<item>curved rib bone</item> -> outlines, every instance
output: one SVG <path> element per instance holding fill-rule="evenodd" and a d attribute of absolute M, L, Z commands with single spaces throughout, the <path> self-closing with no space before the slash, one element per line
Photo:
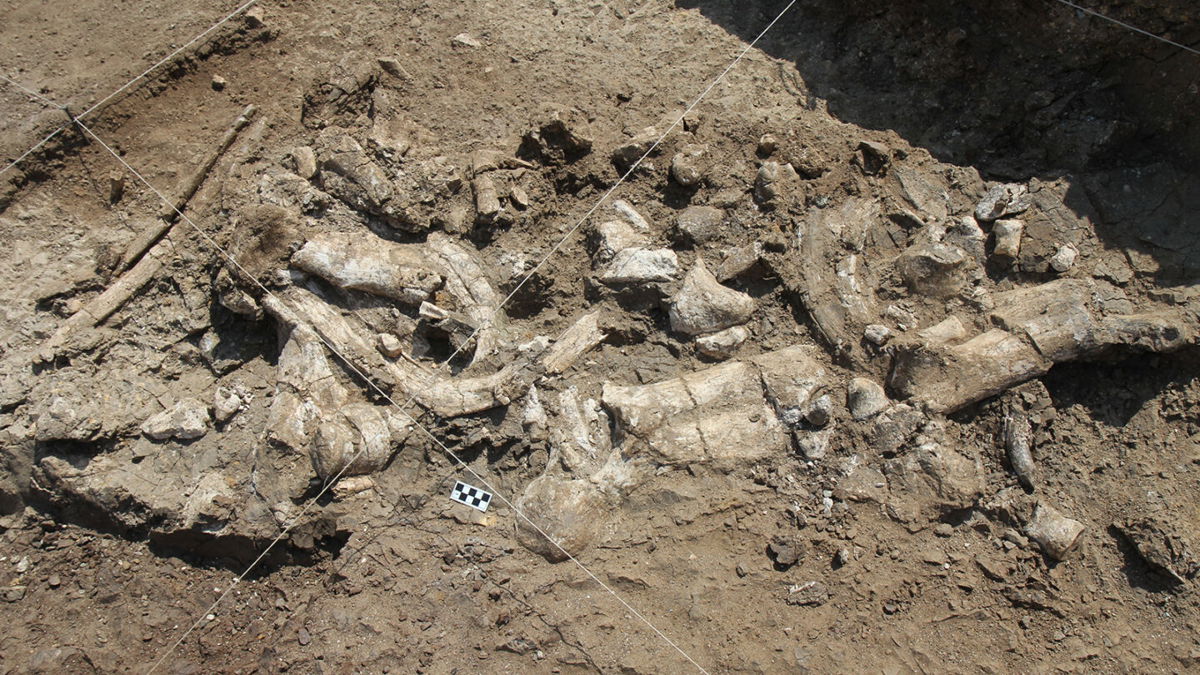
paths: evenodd
<path fill-rule="evenodd" d="M 468 378 L 452 378 L 429 372 L 405 361 L 392 362 L 383 358 L 345 316 L 313 292 L 297 286 L 282 292 L 282 298 L 268 295 L 262 304 L 270 314 L 286 325 L 309 327 L 361 372 L 371 377 L 387 390 L 400 391 L 412 396 L 419 405 L 444 418 L 454 417 L 490 409 L 508 403 L 521 395 L 549 363 L 556 369 L 566 367 L 580 355 L 595 346 L 603 336 L 592 328 L 596 317 L 588 314 L 562 334 L 555 345 L 546 351 L 536 362 L 529 358 L 518 358 L 494 374 Z M 581 333 L 590 339 L 578 339 Z"/>

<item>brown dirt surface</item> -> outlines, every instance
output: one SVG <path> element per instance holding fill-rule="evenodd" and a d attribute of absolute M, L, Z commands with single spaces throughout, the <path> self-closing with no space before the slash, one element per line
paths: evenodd
<path fill-rule="evenodd" d="M 1200 669 L 1200 351 L 1200 121 L 1200 58 L 1052 2 L 800 2 L 586 219 L 585 215 L 786 3 L 718 0 L 322 2 L 264 0 L 82 120 L 169 200 L 184 197 L 186 222 L 162 216 L 163 200 L 59 110 L 0 85 L 3 165 L 65 123 L 64 131 L 0 179 L 0 673 L 147 672 L 296 672 L 687 672 L 690 658 L 709 672 L 1185 672 Z M 0 73 L 79 114 L 230 12 L 240 3 L 84 2 L 0 3 Z M 1080 0 L 1080 4 L 1188 45 L 1200 45 L 1200 13 L 1188 1 Z M 451 486 L 484 480 L 499 493 L 485 514 L 449 500 Z M 243 581 L 236 578 L 277 540 Z"/>

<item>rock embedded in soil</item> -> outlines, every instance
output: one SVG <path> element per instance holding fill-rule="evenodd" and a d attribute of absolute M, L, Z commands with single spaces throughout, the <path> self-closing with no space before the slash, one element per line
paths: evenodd
<path fill-rule="evenodd" d="M 993 234 L 995 238 L 995 244 L 994 251 L 995 255 L 1006 258 L 1015 259 L 1019 256 L 1024 226 L 1023 221 L 1011 219 L 997 220 L 993 226 Z"/>
<path fill-rule="evenodd" d="M 827 394 L 818 397 L 810 403 L 804 414 L 804 419 L 810 424 L 816 427 L 825 427 L 831 420 L 834 409 L 834 405 L 832 397 Z"/>
<path fill-rule="evenodd" d="M 735 326 L 716 333 L 698 338 L 696 342 L 697 350 L 705 356 L 716 359 L 728 359 L 750 336 L 750 331 L 743 326 Z"/>
<path fill-rule="evenodd" d="M 824 582 L 814 580 L 789 587 L 785 602 L 790 605 L 801 606 L 817 606 L 826 603 L 830 596 L 830 590 Z"/>
<path fill-rule="evenodd" d="M 261 28 L 265 26 L 265 10 L 260 6 L 256 5 L 247 10 L 244 15 L 245 22 L 249 28 L 256 29 Z"/>
<path fill-rule="evenodd" d="M 397 336 L 391 333 L 382 333 L 377 336 L 377 345 L 380 352 L 385 356 L 389 358 L 399 358 L 403 353 L 403 345 Z"/>
<path fill-rule="evenodd" d="M 675 252 L 669 249 L 649 249 L 637 247 L 623 249 L 617 253 L 611 263 L 600 278 L 603 283 L 610 285 L 621 285 L 628 284 L 637 285 L 670 281 L 678 274 L 678 260 Z"/>
<path fill-rule="evenodd" d="M 619 199 L 612 203 L 613 210 L 623 219 L 639 231 L 645 233 L 651 230 L 649 223 L 641 213 L 627 201 Z"/>
<path fill-rule="evenodd" d="M 199 438 L 206 434 L 210 420 L 207 406 L 194 398 L 184 398 L 171 407 L 151 417 L 144 422 L 141 429 L 146 436 L 155 440 L 165 440 L 173 438 L 180 440 L 191 440 Z"/>
<path fill-rule="evenodd" d="M 1059 248 L 1049 261 L 1051 269 L 1059 273 L 1064 273 L 1068 271 L 1073 267 L 1078 255 L 1078 250 L 1073 244 L 1065 244 Z"/>
<path fill-rule="evenodd" d="M 948 244 L 960 248 L 971 256 L 979 264 L 984 264 L 986 257 L 986 245 L 987 237 L 974 217 L 964 216 L 955 223 L 952 227 L 948 228 L 943 241 Z"/>
<path fill-rule="evenodd" d="M 379 57 L 376 62 L 382 70 L 393 77 L 403 80 L 409 80 L 411 77 L 398 58 L 392 57 Z"/>
<path fill-rule="evenodd" d="M 32 655 L 21 672 L 30 675 L 50 675 L 62 673 L 70 673 L 74 675 L 88 675 L 102 671 L 96 667 L 91 657 L 80 648 L 72 646 L 61 646 L 39 651 Z"/>
<path fill-rule="evenodd" d="M 847 404 L 853 418 L 857 420 L 868 419 L 883 411 L 890 403 L 882 386 L 872 380 L 864 378 L 855 378 L 850 381 L 847 393 Z"/>
<path fill-rule="evenodd" d="M 237 285 L 232 275 L 227 268 L 222 268 L 217 277 L 215 285 L 217 293 L 217 299 L 219 304 L 226 309 L 235 314 L 256 320 L 260 320 L 263 315 L 262 310 L 257 301 L 248 293 Z"/>
<path fill-rule="evenodd" d="M 1057 561 L 1062 561 L 1076 548 L 1085 529 L 1083 524 L 1066 516 L 1047 504 L 1039 502 L 1036 506 L 1032 518 L 1024 526 L 1024 534 L 1037 543 L 1048 556 Z"/>
<path fill-rule="evenodd" d="M 757 151 L 760 156 L 766 157 L 774 154 L 779 147 L 779 143 L 778 139 L 775 135 L 768 133 L 761 136 L 758 143 Z"/>
<path fill-rule="evenodd" d="M 736 277 L 746 274 L 756 266 L 762 259 L 764 252 L 763 244 L 757 241 L 750 244 L 726 251 L 724 258 L 714 274 L 718 281 L 724 283 Z"/>
<path fill-rule="evenodd" d="M 794 431 L 793 436 L 796 448 L 805 459 L 812 461 L 819 460 L 827 456 L 831 443 L 831 429 L 806 432 Z"/>
<path fill-rule="evenodd" d="M 973 507 L 983 495 L 985 486 L 983 467 L 978 459 L 965 454 L 970 448 L 955 449 L 944 437 L 944 430 L 933 433 L 925 432 L 914 441 L 915 445 L 896 458 L 884 462 L 884 471 L 894 499 L 893 507 L 902 509 L 911 508 L 914 513 L 924 509 L 930 517 L 949 510 Z"/>
<path fill-rule="evenodd" d="M 593 140 L 576 127 L 557 114 L 554 118 L 529 131 L 524 136 L 518 152 L 519 157 L 531 160 L 536 159 L 547 165 L 557 166 L 577 161 L 590 153 L 593 146 Z"/>
<path fill-rule="evenodd" d="M 705 146 L 689 144 L 673 157 L 670 169 L 671 176 L 681 186 L 691 188 L 699 184 L 703 178 L 701 162 L 706 150 Z"/>
<path fill-rule="evenodd" d="M 939 242 L 920 242 L 907 249 L 897 258 L 896 267 L 901 278 L 910 291 L 918 294 L 941 298 L 953 296 L 961 292 L 966 282 L 966 272 L 971 266 L 969 262 L 971 258 L 961 249 L 955 246 Z"/>
<path fill-rule="evenodd" d="M 318 169 L 316 157 L 312 148 L 307 146 L 298 146 L 292 150 L 291 156 L 295 173 L 302 178 L 307 179 L 313 178 L 316 174 Z"/>
<path fill-rule="evenodd" d="M 453 44 L 476 49 L 482 47 L 482 43 L 477 39 L 468 33 L 464 32 L 456 35 L 451 39 Z"/>
<path fill-rule="evenodd" d="M 1200 575 L 1200 561 L 1191 543 L 1188 530 L 1162 516 L 1156 515 L 1149 515 L 1132 518 L 1113 525 L 1122 536 L 1132 544 L 1141 558 L 1151 566 L 1166 574 L 1179 583 L 1186 583 Z"/>
<path fill-rule="evenodd" d="M 870 343 L 877 346 L 883 346 L 891 338 L 891 331 L 885 325 L 879 324 L 869 324 L 864 330 L 864 338 Z"/>
<path fill-rule="evenodd" d="M 648 242 L 645 236 L 634 229 L 632 225 L 622 220 L 604 221 L 596 226 L 589 237 L 589 243 L 593 252 L 593 262 L 597 265 L 607 264 L 621 251 L 631 248 L 644 248 Z"/>
<path fill-rule="evenodd" d="M 620 171 L 626 172 L 652 148 L 659 135 L 657 130 L 653 127 L 647 127 L 631 139 L 614 150 L 612 154 L 612 161 Z"/>
<path fill-rule="evenodd" d="M 781 569 L 787 569 L 796 564 L 803 556 L 806 548 L 803 542 L 795 538 L 775 537 L 768 546 L 768 554 L 777 567 Z"/>
<path fill-rule="evenodd" d="M 768 206 L 772 205 L 782 194 L 798 180 L 799 176 L 791 164 L 782 164 L 772 161 L 765 161 L 760 167 L 755 180 L 754 191 L 755 199 L 761 204 Z"/>
<path fill-rule="evenodd" d="M 1030 207 L 1031 201 L 1027 188 L 1023 185 L 1017 184 L 1001 184 L 993 187 L 987 191 L 976 207 L 974 215 L 977 220 L 983 222 L 991 222 L 1004 217 L 1022 213 Z"/>
<path fill-rule="evenodd" d="M 242 399 L 238 392 L 232 388 L 223 386 L 218 386 L 214 392 L 213 411 L 214 419 L 220 423 L 226 423 L 240 410 L 243 403 Z"/>
<path fill-rule="evenodd" d="M 89 408 L 86 400 L 71 400 L 62 396 L 55 396 L 36 407 L 36 425 L 33 435 L 37 441 L 67 440 L 78 441 L 90 441 L 101 435 L 103 424 L 96 410 Z"/>
<path fill-rule="evenodd" d="M 750 296 L 721 285 L 706 267 L 702 259 L 698 259 L 696 263 L 686 276 L 680 291 L 670 300 L 669 317 L 672 330 L 687 335 L 703 335 L 744 323 L 750 319 L 755 309 L 755 302 Z"/>
<path fill-rule="evenodd" d="M 878 176 L 886 174 L 891 161 L 891 150 L 887 145 L 872 141 L 861 141 L 858 147 L 858 152 L 855 156 L 854 160 L 864 174 Z"/>
<path fill-rule="evenodd" d="M 708 206 L 690 206 L 679 213 L 676 219 L 676 230 L 681 238 L 692 244 L 704 244 L 720 236 L 725 225 L 725 212 L 719 208 Z"/>
<path fill-rule="evenodd" d="M 1006 582 L 1014 571 L 1013 565 L 1008 561 L 1000 557 L 985 555 L 982 554 L 975 557 L 975 563 L 983 574 L 988 578 L 994 581 L 1001 582 Z"/>
<path fill-rule="evenodd" d="M 868 437 L 872 448 L 881 455 L 886 456 L 894 454 L 901 450 L 925 423 L 926 419 L 923 413 L 908 404 L 900 403 L 885 411 L 875 418 L 873 429 Z"/>
<path fill-rule="evenodd" d="M 496 647 L 496 651 L 504 651 L 519 655 L 524 655 L 529 654 L 538 650 L 538 644 L 524 637 L 518 637 L 501 644 Z"/>

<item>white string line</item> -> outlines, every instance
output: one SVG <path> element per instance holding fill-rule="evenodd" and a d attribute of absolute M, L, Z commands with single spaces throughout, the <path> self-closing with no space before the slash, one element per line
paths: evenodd
<path fill-rule="evenodd" d="M 652 623 L 565 549 L 505 496 L 461 459 L 427 428 L 419 422 L 346 357 L 318 331 L 317 335 L 329 350 L 367 384 L 399 411 L 417 428 L 427 436 L 464 470 L 496 495 L 530 526 L 701 672 L 708 672 Z M 494 310 L 489 320 L 475 330 L 446 361 L 452 360 L 484 326 L 489 325 L 498 313 L 583 224 L 644 161 L 682 121 L 728 74 L 798 0 L 792 0 L 763 30 L 688 107 L 654 143 L 559 241 Z M 342 468 L 305 506 L 250 565 L 155 663 L 148 672 L 154 672 L 165 660 L 206 618 L 288 533 L 320 498 L 334 485 L 365 450 L 364 445 Z M 77 124 L 173 210 L 246 277 L 250 279 L 267 295 L 286 307 L 284 302 L 247 271 L 206 232 L 198 226 L 93 132 L 76 118 Z M 415 398 L 415 393 L 404 405 L 409 405 Z"/>
<path fill-rule="evenodd" d="M 533 269 L 528 272 L 499 305 L 485 324 L 489 325 L 496 315 L 524 286 L 541 268 L 604 203 L 640 166 L 658 147 L 662 142 L 702 101 L 756 45 L 791 8 L 798 0 L 791 0 L 785 8 L 737 56 L 692 102 L 685 110 L 630 167 L 601 197 L 558 241 Z M 463 344 L 467 344 L 484 326 L 479 326 Z"/>
<path fill-rule="evenodd" d="M 553 539 L 500 492 L 462 460 L 428 429 L 412 416 L 346 357 L 319 331 L 315 331 L 325 347 L 377 393 L 406 417 L 412 425 L 428 437 L 463 469 L 491 491 L 550 543 L 570 559 L 588 575 L 704 674 L 708 672 L 655 626 Z M 364 444 L 305 506 L 298 515 L 291 519 L 281 531 L 259 555 L 171 646 L 146 672 L 154 673 L 167 658 L 220 604 L 257 566 L 342 476 L 366 449 Z M 285 307 L 283 300 L 269 290 L 243 267 L 205 231 L 176 207 L 175 212 L 210 244 L 217 252 L 268 295 Z M 166 197 L 82 122 L 76 121 L 77 125 L 123 165 L 126 169 L 165 203 L 174 207 Z"/>
<path fill-rule="evenodd" d="M 69 124 L 58 128 L 23 153 L 16 159 L 11 162 L 2 169 L 0 169 L 0 175 L 12 168 L 22 161 L 31 154 L 68 128 Z"/>
<path fill-rule="evenodd" d="M 1105 15 L 1097 11 L 1083 7 L 1068 0 L 1056 0 L 1056 1 L 1085 13 L 1154 39 L 1200 56 L 1200 50 L 1171 40 L 1137 27 L 1133 25 Z"/>
<path fill-rule="evenodd" d="M 0 170 L 0 175 L 19 163 L 38 149 L 70 126 L 69 123 L 61 126 L 21 154 L 19 157 Z M 4 75 L 0 75 L 0 78 L 22 91 L 39 99 L 54 108 L 64 109 L 66 108 L 30 90 Z"/>
<path fill-rule="evenodd" d="M 206 36 L 257 2 L 259 0 L 248 0 L 216 23 L 178 48 L 131 80 L 74 118 L 78 120 L 86 116 L 162 65 Z"/>
<path fill-rule="evenodd" d="M 163 58 L 80 114 L 73 116 L 73 120 L 81 120 L 104 104 L 148 75 L 156 69 L 218 28 L 259 1 L 260 0 L 248 0 L 228 15 Z M 73 122 L 67 122 L 51 133 L 0 170 L 1 176 L 60 133 L 71 126 Z M 3 78 L 28 93 L 32 93 L 8 79 Z M 56 104 L 52 104 L 56 107 L 65 108 Z"/>
<path fill-rule="evenodd" d="M 18 89 L 28 95 L 36 99 L 53 108 L 61 108 L 62 106 L 34 91 L 24 86 L 10 78 L 0 73 L 0 79 Z"/>

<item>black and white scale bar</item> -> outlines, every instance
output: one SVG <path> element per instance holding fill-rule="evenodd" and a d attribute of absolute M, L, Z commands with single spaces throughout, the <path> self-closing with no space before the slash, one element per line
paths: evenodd
<path fill-rule="evenodd" d="M 450 498 L 455 501 L 466 505 L 485 513 L 493 497 L 491 493 L 459 481 L 457 481 L 450 494 Z"/>

